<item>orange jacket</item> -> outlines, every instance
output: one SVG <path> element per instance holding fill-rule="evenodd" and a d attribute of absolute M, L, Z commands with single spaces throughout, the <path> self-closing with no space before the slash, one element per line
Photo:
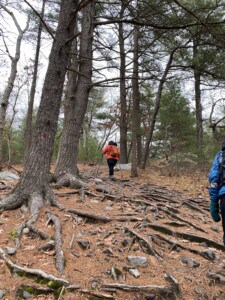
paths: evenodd
<path fill-rule="evenodd" d="M 106 159 L 112 158 L 118 160 L 120 156 L 120 152 L 118 147 L 114 145 L 109 145 L 105 146 L 105 147 L 102 152 L 102 155 L 106 154 Z M 115 156 L 110 155 L 112 154 L 113 151 L 115 154 Z"/>

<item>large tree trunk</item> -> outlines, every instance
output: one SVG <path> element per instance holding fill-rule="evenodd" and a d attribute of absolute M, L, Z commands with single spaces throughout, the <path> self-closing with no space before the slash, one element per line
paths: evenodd
<path fill-rule="evenodd" d="M 0 202 L 0 209 L 13 209 L 27 203 L 29 205 L 31 214 L 36 214 L 43 205 L 45 200 L 54 200 L 50 197 L 51 193 L 49 185 L 49 173 L 54 140 L 57 128 L 58 118 L 65 77 L 72 40 L 74 33 L 75 17 L 74 10 L 75 12 L 79 0 L 62 0 L 61 3 L 58 26 L 49 59 L 49 63 L 43 87 L 40 106 L 38 111 L 35 134 L 32 142 L 28 159 L 25 164 L 24 171 L 20 181 L 12 193 Z"/>
<path fill-rule="evenodd" d="M 14 57 L 10 55 L 9 56 L 11 60 L 11 65 L 10 74 L 8 80 L 7 85 L 3 93 L 0 109 L 0 165 L 3 161 L 3 134 L 6 116 L 6 113 L 9 102 L 9 99 L 14 86 L 14 83 L 16 78 L 17 70 L 17 65 L 20 58 L 20 53 L 21 45 L 24 33 L 25 33 L 28 28 L 29 22 L 29 18 L 26 25 L 26 26 L 24 30 L 22 30 L 18 23 L 16 18 L 12 11 L 11 11 L 6 7 L 4 5 L 0 3 L 0 7 L 8 13 L 11 17 L 18 31 L 18 35 L 16 43 L 16 48 Z"/>
<path fill-rule="evenodd" d="M 138 66 L 138 42 L 139 30 L 138 26 L 135 26 L 134 31 L 134 46 L 133 53 L 134 51 L 133 60 L 133 73 L 132 86 L 133 94 L 132 101 L 133 99 L 132 112 L 132 146 L 131 153 L 132 151 L 131 166 L 131 175 L 132 177 L 136 177 L 138 176 L 137 165 L 137 139 L 139 130 L 138 126 L 139 128 L 138 116 L 140 112 L 139 109 L 139 95 Z"/>
<path fill-rule="evenodd" d="M 94 15 L 94 9 L 95 1 L 91 1 L 83 10 L 82 25 L 82 31 L 80 39 L 80 48 L 78 60 L 79 62 L 78 80 L 74 77 L 78 75 L 74 71 L 69 78 L 68 100 L 66 99 L 64 126 L 62 134 L 59 152 L 55 174 L 58 183 L 62 185 L 73 185 L 72 176 L 78 176 L 78 169 L 76 165 L 77 155 L 80 135 L 83 122 L 87 107 L 90 89 L 91 88 L 92 70 L 92 45 L 94 25 L 93 23 Z M 70 174 L 71 178 L 68 183 L 68 174 Z M 74 184 L 76 185 L 77 180 L 75 178 Z"/>
<path fill-rule="evenodd" d="M 125 58 L 126 58 L 124 46 L 123 23 L 119 23 L 119 36 L 120 58 L 120 109 L 121 113 L 120 118 L 120 150 L 121 154 L 120 159 L 120 163 L 127 163 L 128 161 L 127 148 L 127 113 L 126 92 L 126 80 L 125 82 L 126 63 Z M 120 19 L 123 19 L 124 12 L 125 8 L 125 4 L 122 0 L 122 5 L 120 15 Z"/>
<path fill-rule="evenodd" d="M 42 26 L 42 22 L 40 19 L 39 24 L 37 38 L 36 52 L 35 55 L 34 66 L 33 77 L 31 87 L 27 114 L 25 127 L 24 134 L 24 144 L 25 148 L 24 155 L 24 162 L 27 160 L 30 149 L 31 142 L 32 138 L 32 122 L 33 110 L 34 100 L 36 88 L 37 77 L 38 69 L 39 57 L 41 45 L 41 37 L 43 25 Z M 42 5 L 41 16 L 43 19 L 44 13 L 46 0 L 43 0 Z"/>

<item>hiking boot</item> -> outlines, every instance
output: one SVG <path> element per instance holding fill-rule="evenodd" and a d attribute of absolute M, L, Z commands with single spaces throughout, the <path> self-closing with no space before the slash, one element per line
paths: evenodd
<path fill-rule="evenodd" d="M 112 175 L 109 176 L 109 177 L 111 181 L 116 181 L 115 177 Z"/>

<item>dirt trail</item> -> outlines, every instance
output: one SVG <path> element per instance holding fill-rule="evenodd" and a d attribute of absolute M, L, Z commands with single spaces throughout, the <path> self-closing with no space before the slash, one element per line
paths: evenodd
<path fill-rule="evenodd" d="M 222 229 L 221 224 L 213 223 L 208 212 L 209 202 L 206 175 L 196 172 L 186 176 L 162 176 L 160 169 L 151 169 L 140 172 L 139 177 L 131 180 L 129 171 L 116 172 L 117 181 L 113 182 L 107 179 L 107 169 L 105 165 L 97 166 L 80 165 L 79 169 L 87 183 L 87 190 L 80 190 L 61 188 L 53 188 L 60 202 L 66 209 L 50 208 L 51 212 L 59 217 L 62 228 L 62 248 L 65 261 L 65 269 L 64 274 L 60 274 L 56 269 L 55 261 L 56 255 L 54 244 L 42 249 L 43 244 L 54 240 L 55 228 L 54 224 L 48 221 L 47 208 L 43 209 L 35 227 L 49 235 L 45 241 L 32 231 L 25 231 L 20 241 L 20 245 L 15 254 L 7 255 L 7 247 L 15 248 L 14 237 L 15 228 L 29 219 L 29 214 L 20 210 L 2 212 L 0 218 L 0 247 L 6 254 L 7 259 L 16 265 L 28 270 L 39 270 L 68 282 L 68 285 L 54 285 L 54 280 L 44 280 L 39 276 L 18 276 L 26 273 L 12 274 L 4 259 L 0 259 L 0 297 L 2 290 L 6 292 L 2 299 L 73 299 L 80 300 L 87 299 L 91 300 L 104 299 L 128 300 L 145 299 L 225 299 L 225 253 L 222 244 Z M 1 190 L 1 195 L 7 194 L 10 190 Z"/>

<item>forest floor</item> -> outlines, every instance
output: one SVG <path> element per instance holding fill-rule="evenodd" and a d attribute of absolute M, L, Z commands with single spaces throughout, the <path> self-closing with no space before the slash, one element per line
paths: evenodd
<path fill-rule="evenodd" d="M 53 213 L 60 217 L 62 229 L 62 249 L 65 260 L 65 270 L 63 275 L 57 271 L 55 261 L 55 248 L 40 248 L 47 242 L 54 240 L 54 227 L 46 215 L 47 208 L 43 208 L 35 226 L 47 234 L 48 238 L 44 240 L 29 230 L 25 231 L 20 240 L 20 247 L 16 249 L 14 241 L 16 228 L 29 219 L 29 213 L 19 210 L 1 212 L 0 217 L 0 248 L 6 256 L 0 255 L 0 299 L 47 299 L 84 300 L 113 299 L 117 300 L 158 299 L 182 299 L 186 300 L 225 299 L 225 254 L 222 242 L 222 223 L 212 223 L 209 212 L 209 200 L 207 188 L 207 171 L 200 171 L 193 168 L 177 175 L 169 165 L 158 164 L 138 173 L 139 177 L 130 179 L 130 171 L 117 171 L 114 176 L 118 179 L 114 182 L 108 180 L 106 164 L 102 165 L 79 164 L 79 169 L 87 184 L 86 192 L 73 189 L 54 187 L 54 192 L 66 209 L 50 208 Z M 68 282 L 65 286 L 53 284 L 54 280 L 32 274 L 34 269 Z M 16 182 L 9 181 L 7 190 L 0 191 L 2 196 L 10 192 Z M 26 272 L 15 272 L 15 265 L 23 268 Z M 10 248 L 16 250 L 14 254 L 9 254 Z"/>

